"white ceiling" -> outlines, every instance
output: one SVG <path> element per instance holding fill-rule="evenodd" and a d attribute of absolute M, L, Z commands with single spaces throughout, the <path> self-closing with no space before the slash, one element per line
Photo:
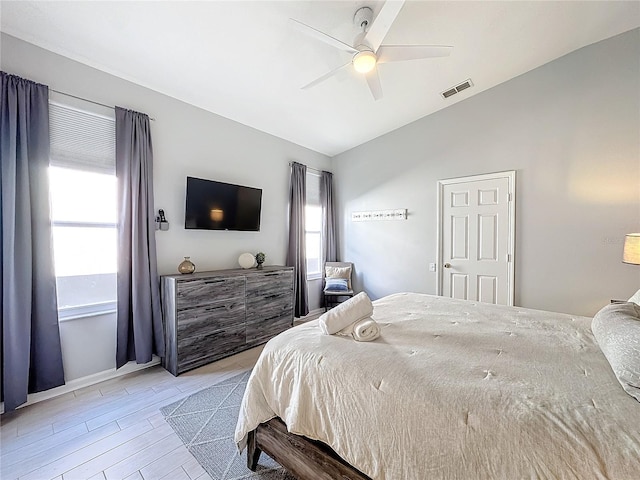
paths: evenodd
<path fill-rule="evenodd" d="M 577 49 L 640 26 L 640 2 L 598 1 L 407 1 L 391 28 L 383 44 L 439 44 L 455 46 L 450 57 L 382 65 L 378 66 L 385 98 L 374 102 L 363 78 L 350 70 L 307 91 L 299 87 L 350 60 L 350 56 L 292 29 L 287 19 L 294 18 L 351 44 L 358 31 L 352 24 L 353 13 L 364 4 L 372 7 L 376 15 L 383 2 L 363 1 L 228 1 L 46 2 L 1 1 L 1 31 L 215 113 L 330 156 L 335 155 L 512 78 Z M 439 93 L 471 77 L 474 87 L 444 101 Z"/>

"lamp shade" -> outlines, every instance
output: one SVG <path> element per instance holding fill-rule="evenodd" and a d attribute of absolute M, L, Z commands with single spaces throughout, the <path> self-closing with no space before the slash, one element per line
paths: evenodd
<path fill-rule="evenodd" d="M 625 239 L 623 251 L 623 261 L 624 263 L 640 265 L 640 233 L 633 233 L 625 235 Z"/>

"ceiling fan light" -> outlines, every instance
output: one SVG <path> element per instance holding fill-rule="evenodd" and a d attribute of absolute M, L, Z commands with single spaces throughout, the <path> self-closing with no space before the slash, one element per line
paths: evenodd
<path fill-rule="evenodd" d="M 377 61 L 377 57 L 373 52 L 369 51 L 361 51 L 354 56 L 352 62 L 355 70 L 360 73 L 368 73 L 374 69 Z"/>

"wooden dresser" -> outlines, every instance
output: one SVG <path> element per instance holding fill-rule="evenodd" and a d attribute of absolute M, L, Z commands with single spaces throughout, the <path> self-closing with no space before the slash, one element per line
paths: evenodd
<path fill-rule="evenodd" d="M 293 325 L 293 267 L 266 266 L 262 269 L 237 269 L 213 271 L 182 275 L 161 276 L 162 302 L 166 349 L 163 365 L 169 372 L 176 375 L 263 343 Z"/>

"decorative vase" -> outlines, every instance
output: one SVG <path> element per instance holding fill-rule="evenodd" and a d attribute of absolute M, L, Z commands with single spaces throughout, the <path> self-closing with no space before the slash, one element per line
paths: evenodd
<path fill-rule="evenodd" d="M 255 256 L 250 253 L 244 253 L 239 256 L 239 257 L 238 261 L 240 266 L 244 269 L 248 269 L 253 267 L 255 263 Z"/>
<path fill-rule="evenodd" d="M 178 272 L 182 274 L 190 274 L 194 272 L 195 270 L 195 265 L 194 263 L 190 261 L 190 257 L 186 256 L 183 261 L 179 264 L 178 268 Z"/>
<path fill-rule="evenodd" d="M 261 269 L 263 268 L 263 264 L 266 258 L 265 254 L 261 252 L 258 252 L 255 257 L 257 265 L 257 269 Z"/>

